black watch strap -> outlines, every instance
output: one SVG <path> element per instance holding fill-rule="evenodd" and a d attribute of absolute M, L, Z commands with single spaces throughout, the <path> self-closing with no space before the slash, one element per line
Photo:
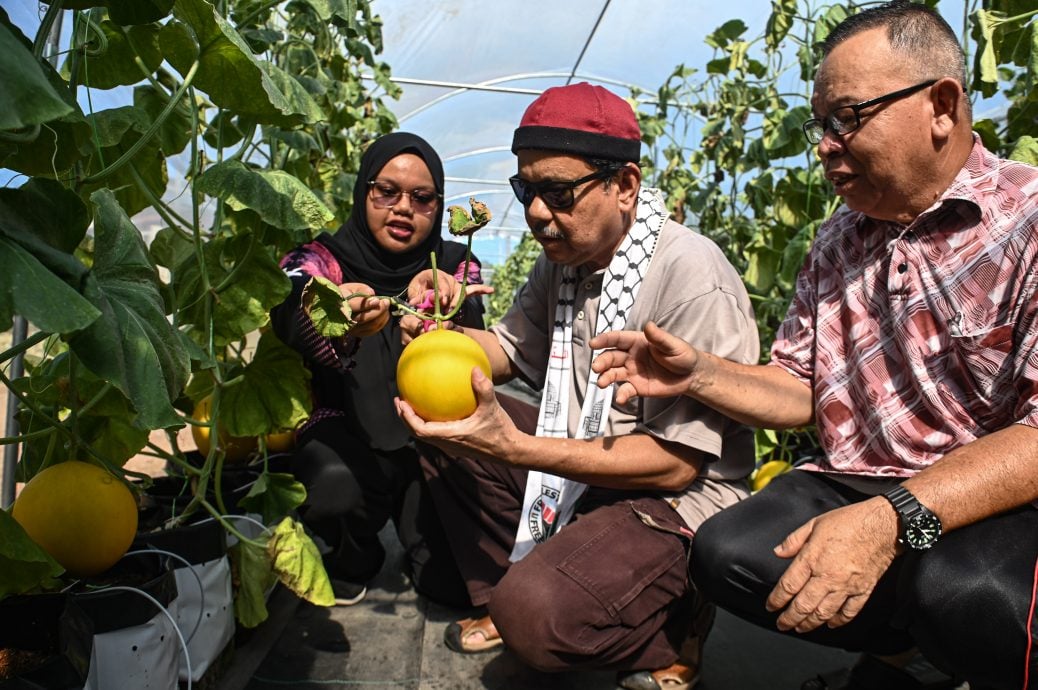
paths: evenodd
<path fill-rule="evenodd" d="M 942 531 L 942 526 L 938 517 L 925 506 L 921 504 L 913 494 L 903 486 L 899 485 L 882 494 L 892 504 L 899 517 L 899 542 L 914 550 L 924 550 L 930 548 L 940 536 Z"/>

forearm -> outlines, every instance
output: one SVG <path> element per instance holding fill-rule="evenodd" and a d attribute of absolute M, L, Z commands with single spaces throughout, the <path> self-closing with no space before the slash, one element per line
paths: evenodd
<path fill-rule="evenodd" d="M 812 389 L 778 366 L 765 365 L 743 365 L 698 350 L 696 365 L 687 394 L 747 426 L 775 429 L 797 428 L 810 424 L 813 419 Z"/>
<path fill-rule="evenodd" d="M 1038 500 L 1038 430 L 1018 423 L 982 437 L 949 453 L 939 461 L 904 482 L 904 486 L 941 519 L 944 531 L 950 531 L 1029 503 Z"/>
<path fill-rule="evenodd" d="M 685 488 L 696 478 L 703 461 L 702 453 L 681 444 L 663 441 L 644 433 L 638 433 L 617 437 L 598 437 L 584 440 L 578 439 L 541 437 L 518 433 L 514 439 L 484 458 L 517 467 L 546 472 L 591 485 L 613 489 L 677 491 Z"/>
<path fill-rule="evenodd" d="M 492 379 L 495 384 L 503 383 L 512 379 L 516 376 L 515 367 L 507 356 L 496 336 L 490 331 L 468 327 L 461 327 L 455 323 L 454 329 L 461 332 L 477 341 L 486 353 L 490 362 L 492 373 Z"/>

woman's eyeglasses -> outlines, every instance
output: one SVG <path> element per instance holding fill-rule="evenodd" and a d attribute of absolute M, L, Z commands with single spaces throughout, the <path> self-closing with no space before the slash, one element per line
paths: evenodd
<path fill-rule="evenodd" d="M 429 215 L 436 212 L 441 195 L 434 191 L 426 189 L 416 189 L 409 191 L 405 191 L 388 182 L 376 180 L 372 180 L 368 182 L 372 204 L 377 208 L 390 208 L 398 204 L 404 195 L 409 196 L 411 208 L 417 213 L 424 215 Z"/>
<path fill-rule="evenodd" d="M 905 97 L 917 92 L 936 83 L 938 79 L 932 79 L 876 98 L 852 105 L 843 106 L 836 108 L 822 118 L 813 118 L 806 121 L 802 126 L 805 136 L 812 145 L 820 144 L 827 129 L 840 136 L 850 133 L 860 127 L 861 123 L 860 111 L 866 108 Z"/>
<path fill-rule="evenodd" d="M 524 207 L 528 207 L 533 201 L 535 197 L 539 196 L 547 207 L 554 210 L 565 210 L 571 208 L 575 202 L 575 189 L 583 184 L 594 180 L 605 179 L 615 174 L 618 170 L 606 168 L 594 172 L 581 178 L 570 181 L 561 181 L 549 180 L 535 183 L 524 180 L 517 175 L 510 177 L 509 182 L 517 198 Z"/>

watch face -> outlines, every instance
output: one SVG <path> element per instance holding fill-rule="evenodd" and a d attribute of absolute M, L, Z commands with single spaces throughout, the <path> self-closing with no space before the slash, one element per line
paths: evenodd
<path fill-rule="evenodd" d="M 931 514 L 920 514 L 913 518 L 906 527 L 904 540 L 907 546 L 916 550 L 929 549 L 936 541 L 941 533 L 941 524 L 938 518 Z"/>

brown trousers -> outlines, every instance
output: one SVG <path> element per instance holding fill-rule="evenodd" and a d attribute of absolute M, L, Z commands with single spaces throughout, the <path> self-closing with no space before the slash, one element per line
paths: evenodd
<path fill-rule="evenodd" d="M 664 500 L 647 493 L 589 488 L 570 523 L 516 564 L 509 561 L 522 505 L 527 473 L 501 464 L 449 457 L 438 452 L 421 457 L 429 488 L 474 605 L 486 606 L 507 647 L 528 665 L 546 671 L 611 668 L 621 670 L 666 668 L 678 659 L 678 650 L 689 632 L 693 611 L 693 597 L 686 570 L 690 543 L 681 518 Z M 537 410 L 526 404 L 499 395 L 502 404 L 523 431 L 535 428 Z M 638 513 L 652 517 L 657 527 L 649 527 Z"/>

